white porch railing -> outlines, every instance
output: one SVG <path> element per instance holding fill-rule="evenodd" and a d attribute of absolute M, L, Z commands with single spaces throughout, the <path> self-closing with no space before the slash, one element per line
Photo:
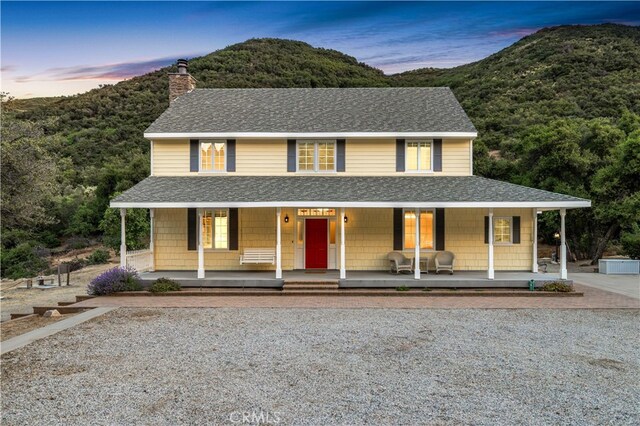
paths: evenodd
<path fill-rule="evenodd" d="M 126 265 L 140 272 L 147 271 L 153 269 L 153 252 L 149 249 L 143 249 L 145 250 L 129 251 L 126 254 Z"/>

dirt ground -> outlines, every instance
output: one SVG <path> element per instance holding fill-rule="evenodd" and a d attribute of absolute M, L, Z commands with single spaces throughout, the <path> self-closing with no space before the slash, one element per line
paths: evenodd
<path fill-rule="evenodd" d="M 67 314 L 59 317 L 54 317 L 46 318 L 39 316 L 22 319 L 11 321 L 7 321 L 0 323 L 0 342 L 17 336 L 48 325 L 70 317 L 77 314 Z"/>
<path fill-rule="evenodd" d="M 64 285 L 67 281 L 63 278 L 63 287 L 57 287 L 57 277 L 55 280 L 56 287 L 46 289 L 30 288 L 32 289 L 20 288 L 26 286 L 26 280 L 22 279 L 18 280 L 1 280 L 0 287 L 2 297 L 0 304 L 1 321 L 5 321 L 9 319 L 11 313 L 32 313 L 32 306 L 44 306 L 51 305 L 55 306 L 59 302 L 75 301 L 75 295 L 87 295 L 87 286 L 92 279 L 102 272 L 113 267 L 118 266 L 117 258 L 110 263 L 101 265 L 92 265 L 71 273 L 69 286 Z"/>

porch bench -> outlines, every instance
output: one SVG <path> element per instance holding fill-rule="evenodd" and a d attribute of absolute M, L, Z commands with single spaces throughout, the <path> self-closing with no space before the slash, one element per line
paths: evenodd
<path fill-rule="evenodd" d="M 244 249 L 243 253 L 240 257 L 240 264 L 275 264 L 275 250 L 270 248 L 248 248 Z"/>

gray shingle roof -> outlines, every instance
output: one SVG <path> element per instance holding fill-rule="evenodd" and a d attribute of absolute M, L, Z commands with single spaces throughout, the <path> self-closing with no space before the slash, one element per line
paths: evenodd
<path fill-rule="evenodd" d="M 376 203 L 471 203 L 496 203 L 509 202 L 532 203 L 557 203 L 588 202 L 588 200 L 475 176 L 435 177 L 403 176 L 399 177 L 311 176 L 172 176 L 168 177 L 149 177 L 114 199 L 111 206 L 122 207 L 121 203 L 140 203 L 155 204 L 159 207 L 164 203 L 227 203 L 232 204 L 281 202 L 293 205 L 297 202 Z"/>
<path fill-rule="evenodd" d="M 475 128 L 449 88 L 445 87 L 425 88 L 320 88 L 244 89 L 197 89 L 180 97 L 147 129 L 145 133 L 184 133 L 207 132 L 217 133 L 238 132 L 300 133 L 325 132 L 476 132 Z"/>

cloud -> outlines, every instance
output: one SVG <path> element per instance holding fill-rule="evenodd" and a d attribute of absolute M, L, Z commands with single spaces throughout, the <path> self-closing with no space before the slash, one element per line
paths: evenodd
<path fill-rule="evenodd" d="M 16 71 L 16 67 L 12 65 L 6 65 L 1 67 L 0 68 L 0 72 L 4 72 L 4 73 Z"/>
<path fill-rule="evenodd" d="M 108 80 L 119 81 L 144 74 L 172 64 L 179 58 L 176 56 L 172 56 L 142 61 L 135 61 L 112 64 L 94 65 L 91 66 L 85 65 L 69 67 L 61 67 L 51 68 L 39 73 L 28 75 L 19 76 L 14 79 L 18 83 L 24 83 L 36 81 L 53 81 Z"/>

